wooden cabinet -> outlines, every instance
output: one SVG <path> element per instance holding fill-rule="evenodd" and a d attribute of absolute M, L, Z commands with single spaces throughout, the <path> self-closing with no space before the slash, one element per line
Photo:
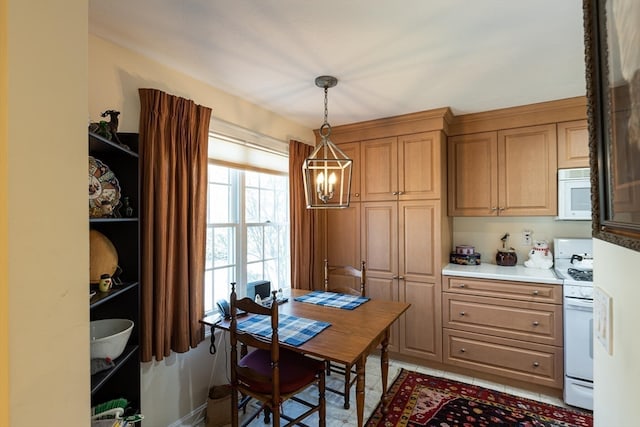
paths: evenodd
<path fill-rule="evenodd" d="M 450 138 L 448 145 L 448 176 L 449 194 L 448 211 L 450 216 L 552 216 L 557 214 L 557 144 L 555 124 L 551 124 L 461 135 Z"/>
<path fill-rule="evenodd" d="M 445 206 L 446 189 L 446 136 L 443 130 L 451 116 L 448 108 L 332 128 L 332 141 L 349 150 L 359 146 L 361 199 L 353 198 L 350 208 L 338 211 L 326 210 L 325 254 L 332 264 L 358 265 L 360 259 L 366 261 L 367 273 L 366 295 L 374 299 L 409 302 L 412 307 L 392 326 L 389 348 L 391 352 L 426 360 L 442 361 L 441 288 L 441 270 L 451 248 L 451 229 Z"/>
<path fill-rule="evenodd" d="M 562 290 L 559 285 L 454 277 L 445 277 L 442 303 L 444 363 L 555 388 L 562 388 L 563 366 Z"/>
<path fill-rule="evenodd" d="M 589 167 L 589 143 L 588 124 L 586 120 L 579 120 L 575 121 L 557 123 L 558 145 L 558 168 L 574 168 Z"/>
<path fill-rule="evenodd" d="M 411 303 L 409 310 L 401 317 L 399 325 L 392 331 L 391 350 L 428 360 L 441 361 L 440 270 L 441 236 L 440 225 L 441 209 L 439 200 L 396 201 L 362 203 L 362 255 L 367 261 L 367 283 L 368 295 L 374 298 L 397 300 Z"/>
<path fill-rule="evenodd" d="M 348 157 L 353 160 L 352 167 L 352 172 L 350 192 L 350 202 L 359 202 L 361 199 L 361 179 L 360 172 L 361 168 L 360 151 L 360 144 L 356 142 L 354 143 L 341 144 L 339 147 L 345 154 Z"/>
<path fill-rule="evenodd" d="M 439 161 L 441 157 L 441 132 L 436 131 L 413 134 L 361 141 L 361 157 L 362 164 L 361 175 L 362 201 L 433 199 L 440 198 L 442 166 Z"/>
<path fill-rule="evenodd" d="M 128 196 L 132 210 L 128 217 L 123 206 L 115 209 L 118 213 L 115 217 L 90 218 L 89 223 L 92 230 L 99 231 L 112 242 L 118 254 L 118 266 L 122 269 L 109 292 L 99 292 L 95 283 L 89 286 L 97 292 L 90 300 L 90 321 L 113 318 L 123 318 L 132 320 L 135 324 L 123 354 L 114 360 L 113 368 L 91 374 L 91 402 L 92 406 L 117 398 L 126 398 L 130 403 L 131 408 L 140 410 L 140 385 L 139 324 L 139 303 L 140 247 L 138 214 L 139 210 L 139 166 L 137 134 L 118 134 L 122 142 L 129 146 L 131 150 L 126 149 L 97 135 L 89 133 L 89 155 L 106 165 L 115 176 L 119 184 L 121 201 Z"/>

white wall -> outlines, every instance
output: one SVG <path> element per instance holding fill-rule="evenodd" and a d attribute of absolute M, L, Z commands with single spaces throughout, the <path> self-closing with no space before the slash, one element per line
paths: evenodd
<path fill-rule="evenodd" d="M 518 264 L 523 264 L 528 258 L 528 253 L 531 247 L 522 244 L 522 231 L 527 230 L 533 231 L 532 240 L 547 240 L 552 247 L 554 237 L 583 237 L 587 238 L 591 236 L 591 221 L 558 221 L 550 217 L 455 217 L 453 223 L 453 249 L 457 245 L 474 245 L 476 252 L 481 253 L 481 263 L 495 264 L 495 256 L 498 248 L 502 247 L 501 237 L 506 233 L 510 234 L 509 243 L 516 251 L 518 259 Z"/>
<path fill-rule="evenodd" d="M 8 372 L 8 399 L 4 391 L 7 378 L 0 378 L 0 426 L 31 427 L 40 425 L 85 427 L 90 424 L 89 307 L 88 292 L 89 274 L 87 190 L 87 58 L 88 6 L 86 0 L 69 0 L 64 3 L 27 0 L 2 0 L 0 4 L 2 13 L 0 34 L 7 38 L 0 40 L 0 81 L 8 85 L 0 88 L 0 135 L 3 159 L 0 163 L 0 253 L 2 272 L 0 276 L 0 307 L 9 324 L 0 320 L 0 377 Z"/>
<path fill-rule="evenodd" d="M 640 341 L 638 331 L 640 323 L 640 310 L 638 306 L 640 299 L 640 279 L 638 275 L 638 267 L 640 263 L 640 252 L 636 252 L 599 240 L 594 240 L 594 285 L 604 290 L 612 299 L 613 344 L 612 353 L 608 354 L 598 340 L 594 340 L 594 386 L 595 390 L 594 425 L 598 427 L 635 427 L 639 425 L 635 411 L 640 400 L 640 390 L 638 386 L 640 379 Z"/>
<path fill-rule="evenodd" d="M 212 108 L 214 117 L 283 141 L 294 139 L 314 145 L 315 138 L 312 130 L 287 120 L 278 115 L 198 81 L 133 52 L 113 44 L 103 39 L 89 35 L 89 109 L 92 122 L 100 120 L 100 113 L 108 109 L 115 109 L 121 112 L 119 131 L 138 132 L 140 110 L 138 88 L 147 87 L 159 89 L 171 94 L 188 98 L 199 104 Z M 145 425 L 156 427 L 166 426 L 189 414 L 192 410 L 205 403 L 209 386 L 227 381 L 223 374 L 226 362 L 209 355 L 209 344 L 207 340 L 194 349 L 182 354 L 174 353 L 160 362 L 145 363 L 142 367 L 142 412 L 145 417 Z M 212 368 L 217 359 L 217 368 Z"/>
<path fill-rule="evenodd" d="M 177 96 L 192 99 L 195 103 L 212 108 L 212 116 L 250 130 L 287 142 L 294 139 L 315 145 L 315 137 L 312 130 L 283 118 L 276 114 L 194 79 L 145 57 L 95 36 L 89 34 L 89 112 L 92 121 L 100 121 L 100 113 L 108 109 L 115 109 L 121 112 L 119 119 L 119 131 L 137 132 L 139 127 L 139 113 L 140 109 L 138 88 L 155 88 Z"/>

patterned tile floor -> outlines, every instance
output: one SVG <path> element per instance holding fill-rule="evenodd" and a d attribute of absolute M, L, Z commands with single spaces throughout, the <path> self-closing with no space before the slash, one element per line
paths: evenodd
<path fill-rule="evenodd" d="M 553 396 L 548 396 L 533 392 L 516 388 L 493 382 L 439 370 L 432 369 L 419 365 L 390 360 L 389 367 L 388 387 L 397 376 L 401 368 L 468 383 L 559 406 L 567 407 L 562 400 Z M 327 427 L 350 426 L 357 425 L 355 397 L 355 385 L 351 390 L 351 407 L 348 411 L 343 408 L 343 400 L 341 396 L 330 392 L 326 393 Z M 381 383 L 379 362 L 379 357 L 373 355 L 368 357 L 366 372 L 365 406 L 364 417 L 365 422 L 376 407 L 379 401 L 381 392 Z M 300 413 L 301 405 L 294 402 L 287 402 L 283 405 L 283 409 L 286 414 Z M 310 388 L 303 393 L 305 398 L 315 401 L 318 389 Z M 311 427 L 318 425 L 317 413 L 302 421 Z M 258 418 L 250 423 L 250 427 L 264 427 L 263 418 Z M 327 383 L 340 383 L 340 376 L 336 375 L 327 378 Z M 197 425 L 196 427 L 204 427 L 204 425 Z"/>

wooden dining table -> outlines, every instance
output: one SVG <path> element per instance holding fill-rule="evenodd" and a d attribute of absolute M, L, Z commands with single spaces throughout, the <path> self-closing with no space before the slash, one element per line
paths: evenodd
<path fill-rule="evenodd" d="M 358 426 L 363 426 L 364 420 L 365 392 L 365 369 L 367 357 L 380 345 L 380 362 L 382 385 L 381 401 L 383 413 L 387 412 L 388 397 L 386 392 L 388 380 L 388 344 L 391 325 L 411 306 L 407 303 L 376 300 L 372 299 L 352 310 L 343 309 L 296 301 L 295 298 L 311 291 L 292 289 L 287 302 L 280 304 L 278 312 L 298 317 L 327 322 L 332 325 L 298 347 L 281 342 L 281 346 L 300 353 L 343 364 L 348 364 L 356 366 L 356 403 Z M 228 330 L 230 321 L 222 319 L 217 314 L 203 318 L 200 323 L 213 327 Z"/>

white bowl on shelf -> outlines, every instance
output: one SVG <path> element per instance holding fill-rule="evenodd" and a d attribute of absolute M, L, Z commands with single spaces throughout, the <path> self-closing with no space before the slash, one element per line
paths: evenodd
<path fill-rule="evenodd" d="M 114 359 L 120 356 L 124 350 L 133 329 L 134 322 L 128 319 L 104 319 L 90 322 L 90 350 L 91 358 L 103 359 L 106 358 Z"/>

